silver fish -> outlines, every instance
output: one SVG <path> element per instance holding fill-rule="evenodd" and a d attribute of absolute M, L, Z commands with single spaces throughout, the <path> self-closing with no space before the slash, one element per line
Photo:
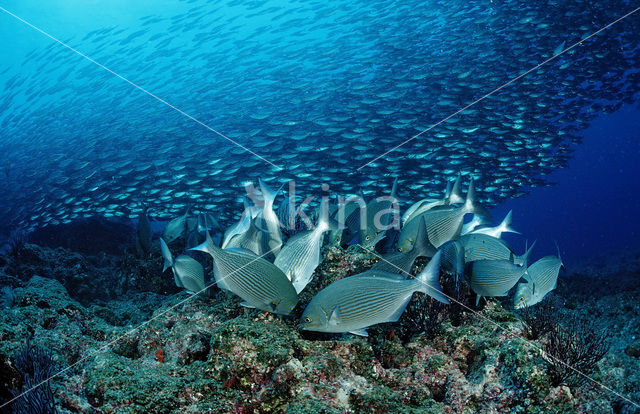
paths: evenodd
<path fill-rule="evenodd" d="M 263 243 L 261 243 L 260 234 L 263 230 L 259 228 L 257 222 L 260 216 L 253 218 L 249 215 L 249 228 L 242 233 L 237 234 L 229 240 L 223 248 L 227 249 L 234 248 L 242 248 L 250 251 L 260 256 L 265 252 Z"/>
<path fill-rule="evenodd" d="M 260 189 L 263 195 L 264 203 L 262 210 L 262 218 L 264 219 L 266 232 L 259 233 L 263 240 L 265 251 L 269 251 L 273 255 L 277 256 L 279 253 L 283 243 L 279 220 L 273 209 L 274 200 L 279 192 L 279 190 L 275 192 L 269 188 L 263 180 L 259 178 Z"/>
<path fill-rule="evenodd" d="M 514 307 L 517 309 L 534 305 L 542 301 L 547 294 L 556 288 L 558 276 L 563 264 L 559 255 L 557 256 L 546 256 L 533 263 L 528 269 L 528 283 L 519 283 L 517 287 L 514 299 Z"/>
<path fill-rule="evenodd" d="M 416 240 L 413 244 L 411 250 L 404 252 L 394 252 L 384 257 L 372 266 L 370 270 L 383 271 L 393 273 L 409 274 L 417 257 L 432 257 L 436 254 L 436 250 L 427 239 L 426 228 L 424 225 L 424 219 L 420 217 L 421 224 L 418 228 L 418 232 L 416 236 Z"/>
<path fill-rule="evenodd" d="M 222 289 L 227 290 L 239 296 L 245 301 L 243 305 L 279 314 L 288 315 L 296 305 L 298 300 L 296 290 L 285 274 L 276 266 L 263 258 L 243 249 L 222 249 L 214 244 L 208 232 L 205 242 L 192 250 L 205 251 L 213 257 L 214 275 L 217 285 Z"/>
<path fill-rule="evenodd" d="M 437 207 L 453 204 L 459 204 L 464 202 L 461 191 L 461 175 L 458 175 L 452 187 L 450 180 L 447 185 L 444 198 L 440 199 L 425 199 L 413 204 L 405 213 L 402 218 L 403 225 L 425 212 Z"/>
<path fill-rule="evenodd" d="M 184 215 L 175 218 L 168 222 L 163 232 L 162 239 L 168 244 L 180 237 L 184 236 L 186 233 L 187 225 L 187 221 L 189 213 L 188 208 Z"/>
<path fill-rule="evenodd" d="M 487 297 L 506 296 L 508 292 L 520 279 L 526 275 L 528 258 L 535 244 L 535 241 L 525 255 L 523 265 L 517 265 L 508 260 L 480 260 L 471 263 L 471 271 L 468 282 L 471 288 L 477 295 L 476 307 L 482 297 Z"/>
<path fill-rule="evenodd" d="M 197 293 L 201 291 L 206 287 L 205 283 L 203 266 L 198 261 L 187 255 L 181 255 L 174 259 L 165 241 L 160 237 L 161 250 L 164 258 L 164 264 L 163 273 L 167 268 L 171 267 L 174 275 L 174 281 L 178 287 L 182 287 L 193 293 Z"/>
<path fill-rule="evenodd" d="M 226 248 L 231 240 L 238 235 L 249 231 L 252 221 L 259 213 L 261 211 L 254 206 L 246 206 L 241 217 L 239 221 L 238 221 L 226 230 L 223 238 L 222 247 L 223 249 Z"/>
<path fill-rule="evenodd" d="M 281 269 L 292 283 L 297 293 L 301 292 L 311 280 L 315 270 L 322 260 L 321 251 L 323 236 L 325 232 L 329 229 L 328 219 L 325 214 L 321 213 L 319 221 L 315 229 L 301 232 L 290 238 L 283 247 L 273 263 Z"/>
<path fill-rule="evenodd" d="M 418 291 L 427 294 L 444 303 L 449 303 L 440 286 L 438 279 L 439 275 L 440 253 L 437 253 L 431 260 L 422 272 L 414 279 L 406 279 L 401 275 L 386 272 L 370 271 L 357 275 L 341 279 L 331 284 L 317 294 L 307 306 L 301 318 L 301 329 L 322 332 L 348 332 L 358 335 L 367 336 L 366 328 L 372 325 L 385 322 L 394 322 L 398 320 L 404 311 L 414 292 Z"/>
<path fill-rule="evenodd" d="M 499 239 L 485 234 L 479 234 L 472 233 L 461 236 L 458 241 L 463 245 L 465 257 L 464 258 L 466 263 L 482 260 L 508 260 L 517 264 L 522 264 L 522 259 L 515 255 L 515 254 L 504 240 Z"/>
<path fill-rule="evenodd" d="M 460 234 L 465 215 L 469 213 L 488 215 L 485 209 L 476 202 L 475 197 L 474 181 L 471 178 L 465 204 L 459 207 L 447 206 L 432 209 L 421 214 L 420 217 L 424 217 L 428 238 L 432 245 L 437 248 L 448 241 L 453 240 L 458 238 Z M 414 217 L 401 231 L 398 243 L 399 248 L 403 250 L 409 248 L 411 243 L 411 239 L 414 238 L 417 231 L 418 223 Z"/>
<path fill-rule="evenodd" d="M 451 240 L 441 246 L 439 250 L 442 251 L 442 265 L 443 269 L 454 274 L 456 277 L 456 282 L 463 277 L 465 266 L 465 254 L 463 245 L 459 241 Z"/>

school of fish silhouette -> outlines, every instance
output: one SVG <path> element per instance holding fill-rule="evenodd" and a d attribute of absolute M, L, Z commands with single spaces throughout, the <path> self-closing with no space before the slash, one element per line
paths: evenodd
<path fill-rule="evenodd" d="M 527 193 L 532 187 L 548 185 L 548 173 L 565 166 L 581 139 L 580 132 L 597 115 L 612 112 L 625 103 L 637 103 L 640 86 L 639 19 L 634 15 L 584 41 L 544 65 L 536 66 L 613 22 L 630 9 L 629 1 L 613 0 L 603 7 L 585 3 L 494 2 L 481 5 L 461 1 L 409 2 L 308 2 L 273 8 L 262 2 L 191 2 L 189 11 L 172 17 L 146 16 L 137 28 L 108 27 L 66 41 L 96 61 L 114 69 L 243 146 L 237 146 L 56 43 L 31 51 L 22 65 L 3 69 L 4 86 L 0 104 L 0 155 L 5 174 L 0 186 L 4 201 L 0 217 L 0 233 L 6 235 L 14 228 L 32 229 L 91 216 L 136 218 L 146 202 L 156 217 L 168 219 L 191 207 L 214 212 L 221 221 L 235 220 L 238 184 L 261 177 L 276 186 L 294 178 L 301 193 L 310 193 L 318 182 L 339 183 L 339 191 L 373 196 L 390 177 L 399 177 L 405 202 L 438 197 L 446 180 L 459 173 L 474 177 L 479 200 L 487 207 Z M 533 67 L 530 72 L 467 109 L 459 110 Z"/>

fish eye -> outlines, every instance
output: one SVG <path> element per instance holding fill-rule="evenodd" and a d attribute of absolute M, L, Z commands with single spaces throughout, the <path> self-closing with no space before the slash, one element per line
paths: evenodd
<path fill-rule="evenodd" d="M 366 241 L 369 241 L 371 238 L 370 234 L 369 236 L 368 234 L 365 238 Z"/>
<path fill-rule="evenodd" d="M 402 252 L 403 248 L 402 250 L 402 247 L 398 247 L 397 250 L 398 252 Z"/>
<path fill-rule="evenodd" d="M 309 323 L 313 320 L 309 317 L 306 317 L 304 321 L 307 323 Z"/>

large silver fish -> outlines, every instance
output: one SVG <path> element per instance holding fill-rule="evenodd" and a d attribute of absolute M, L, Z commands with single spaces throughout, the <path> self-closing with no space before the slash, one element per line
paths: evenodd
<path fill-rule="evenodd" d="M 246 249 L 260 256 L 265 253 L 263 244 L 260 238 L 260 233 L 264 230 L 259 228 L 257 223 L 260 217 L 252 218 L 248 214 L 249 222 L 249 228 L 244 232 L 236 234 L 230 239 L 228 241 L 224 247 L 225 249 L 234 248 L 241 248 Z"/>
<path fill-rule="evenodd" d="M 403 225 L 425 212 L 437 207 L 452 204 L 459 204 L 464 202 L 461 191 L 461 176 L 459 173 L 452 187 L 450 180 L 447 185 L 444 198 L 440 199 L 425 199 L 413 204 L 403 215 L 402 220 Z"/>
<path fill-rule="evenodd" d="M 547 294 L 556 288 L 558 276 L 563 264 L 559 255 L 557 256 L 546 256 L 533 263 L 527 270 L 528 276 L 528 283 L 519 283 L 516 289 L 516 293 L 514 299 L 514 307 L 517 309 L 534 305 L 542 301 Z"/>
<path fill-rule="evenodd" d="M 459 242 L 463 245 L 465 258 L 466 263 L 482 260 L 508 260 L 517 264 L 522 264 L 522 257 L 515 254 L 504 240 L 500 239 L 484 234 L 480 234 L 470 233 L 459 238 Z"/>
<path fill-rule="evenodd" d="M 471 213 L 475 214 L 488 215 L 487 210 L 476 202 L 475 195 L 474 182 L 471 178 L 466 200 L 463 205 L 458 207 L 452 206 L 444 206 L 440 208 L 434 208 L 421 214 L 419 217 L 423 217 L 427 231 L 428 238 L 432 245 L 437 248 L 447 242 L 458 238 L 460 234 L 465 215 Z M 409 248 L 415 238 L 419 222 L 417 216 L 406 224 L 401 231 L 398 243 L 398 248 L 402 251 Z"/>
<path fill-rule="evenodd" d="M 273 263 L 281 269 L 292 283 L 297 293 L 301 292 L 312 279 L 313 273 L 322 260 L 321 250 L 324 233 L 329 229 L 327 214 L 320 214 L 319 221 L 314 229 L 301 232 L 290 238 L 283 247 Z"/>
<path fill-rule="evenodd" d="M 180 255 L 174 259 L 164 239 L 160 238 L 161 251 L 164 258 L 164 264 L 163 273 L 167 268 L 171 267 L 174 275 L 174 281 L 178 287 L 182 287 L 193 293 L 197 293 L 201 291 L 206 287 L 203 267 L 198 261 L 187 255 Z"/>
<path fill-rule="evenodd" d="M 187 229 L 187 222 L 189 215 L 189 210 L 187 209 L 183 215 L 173 219 L 166 224 L 162 237 L 167 244 L 171 243 L 178 238 L 186 235 Z"/>
<path fill-rule="evenodd" d="M 214 244 L 208 232 L 205 242 L 193 249 L 206 252 L 212 256 L 214 267 L 214 275 L 217 285 L 222 289 L 227 290 L 241 297 L 245 301 L 243 305 L 279 314 L 288 315 L 296 305 L 298 300 L 297 293 L 291 282 L 283 272 L 276 266 L 263 258 L 243 249 L 222 249 Z"/>
<path fill-rule="evenodd" d="M 471 270 L 468 281 L 471 289 L 477 294 L 476 307 L 482 297 L 489 297 L 506 296 L 509 290 L 515 286 L 518 281 L 526 275 L 528 258 L 535 244 L 535 241 L 529 250 L 525 253 L 523 265 L 517 265 L 509 260 L 479 260 L 471 263 Z"/>
<path fill-rule="evenodd" d="M 436 254 L 436 250 L 427 239 L 426 228 L 424 225 L 424 219 L 420 217 L 421 224 L 418 228 L 418 232 L 416 236 L 416 240 L 413 244 L 411 250 L 404 252 L 394 252 L 385 256 L 372 266 L 370 270 L 391 272 L 389 273 L 409 274 L 417 257 L 432 257 Z"/>
<path fill-rule="evenodd" d="M 222 249 L 227 248 L 229 242 L 233 239 L 238 235 L 249 231 L 251 224 L 252 220 L 256 218 L 260 212 L 260 210 L 254 206 L 246 206 L 240 219 L 225 231 L 222 244 Z"/>
<path fill-rule="evenodd" d="M 364 226 L 360 228 L 359 242 L 361 246 L 368 248 L 372 248 L 384 237 L 386 232 L 393 223 L 397 214 L 399 214 L 398 210 L 394 208 L 394 204 L 398 204 L 397 193 L 398 178 L 396 178 L 393 183 L 391 192 L 389 196 L 376 198 L 367 203 L 366 208 L 366 222 Z"/>
<path fill-rule="evenodd" d="M 398 321 L 415 291 L 425 293 L 444 303 L 449 303 L 440 286 L 438 279 L 439 275 L 440 253 L 437 253 L 431 260 L 422 272 L 414 279 L 407 279 L 401 275 L 386 272 L 370 271 L 357 275 L 341 279 L 331 284 L 317 294 L 307 306 L 301 318 L 301 329 L 322 332 L 348 332 L 358 335 L 367 336 L 366 328 L 372 325 L 385 322 L 393 322 Z"/>

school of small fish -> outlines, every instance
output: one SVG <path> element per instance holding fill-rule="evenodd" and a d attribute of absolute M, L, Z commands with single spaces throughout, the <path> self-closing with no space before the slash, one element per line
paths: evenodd
<path fill-rule="evenodd" d="M 634 7 L 628 0 L 609 0 L 605 2 L 451 1 L 336 0 L 331 2 L 288 0 L 283 2 L 190 0 L 176 3 L 171 15 L 148 15 L 130 27 L 107 27 L 61 40 L 238 143 L 239 147 L 46 37 L 49 46 L 33 49 L 21 65 L 0 65 L 0 160 L 3 207 L 0 211 L 0 235 L 18 227 L 27 230 L 90 216 L 137 218 L 146 207 L 165 220 L 189 209 L 215 212 L 220 223 L 231 221 L 238 196 L 234 189 L 244 181 L 261 177 L 275 187 L 294 178 L 300 193 L 309 193 L 316 182 L 336 184 L 346 193 L 377 194 L 388 177 L 398 177 L 405 201 L 418 201 L 416 195 L 436 200 L 447 179 L 458 172 L 474 178 L 475 199 L 488 207 L 548 183 L 548 173 L 567 165 L 585 127 L 598 115 L 612 112 L 625 103 L 637 103 L 640 89 L 640 16 L 634 14 L 457 114 L 457 111 L 607 25 Z M 269 239 L 258 245 L 277 256 L 280 243 L 275 216 L 264 215 L 257 224 L 252 209 L 231 233 L 245 236 L 225 241 L 236 247 L 249 248 L 254 241 L 244 228 Z M 435 233 L 433 226 L 445 219 L 457 222 L 476 205 L 462 204 L 455 213 L 431 207 L 432 202 L 424 202 L 405 218 L 426 214 L 429 241 L 437 248 L 460 231 L 447 226 L 448 233 Z M 316 250 L 318 233 L 305 235 L 311 256 Z M 408 250 L 415 235 L 415 228 L 402 239 Z M 437 123 L 435 127 L 396 149 L 397 145 Z M 3 15 L 2 25 L 23 24 Z M 382 235 L 370 233 L 367 245 L 374 244 Z M 282 168 L 278 170 L 247 150 Z M 388 154 L 358 169 L 391 149 Z"/>
<path fill-rule="evenodd" d="M 325 197 L 311 215 L 317 219 L 312 229 L 293 232 L 277 219 L 267 225 L 272 218 L 281 216 L 273 207 L 278 193 L 260 179 L 260 189 L 245 197 L 244 211 L 238 223 L 223 231 L 208 213 L 184 214 L 168 222 L 159 240 L 166 269 L 171 267 L 176 285 L 196 294 L 203 294 L 214 285 L 243 299 L 242 305 L 288 316 L 298 303 L 298 295 L 313 279 L 323 258 L 322 247 L 331 243 L 346 245 L 355 244 L 381 258 L 372 267 L 364 272 L 337 280 L 318 292 L 303 310 L 300 329 L 331 333 L 347 332 L 366 336 L 368 327 L 375 324 L 398 321 L 415 292 L 426 294 L 443 303 L 451 303 L 439 284 L 440 270 L 454 273 L 458 281 L 464 280 L 477 296 L 476 307 L 481 298 L 506 296 L 517 285 L 513 303 L 515 309 L 537 304 L 555 287 L 562 263 L 559 256 L 548 256 L 528 265 L 535 242 L 520 257 L 499 237 L 506 232 L 512 232 L 512 211 L 496 226 L 486 225 L 488 213 L 475 199 L 474 180 L 470 177 L 466 196 L 461 193 L 463 175 L 458 175 L 453 184 L 449 183 L 442 198 L 420 200 L 409 207 L 401 218 L 395 195 L 398 186 L 395 180 L 390 194 L 366 201 L 361 199 L 332 203 Z M 213 278 L 206 277 L 202 263 L 189 255 L 191 251 L 207 252 L 213 258 Z M 167 244 L 184 238 L 188 250 L 174 259 Z M 417 257 L 431 258 L 425 268 L 415 277 L 410 276 Z M 145 211 L 139 220 L 138 234 L 148 235 L 149 222 Z M 211 233 L 216 235 L 220 245 L 213 240 Z M 238 238 L 243 243 L 231 244 Z M 379 219 L 369 221 L 372 215 Z"/>

